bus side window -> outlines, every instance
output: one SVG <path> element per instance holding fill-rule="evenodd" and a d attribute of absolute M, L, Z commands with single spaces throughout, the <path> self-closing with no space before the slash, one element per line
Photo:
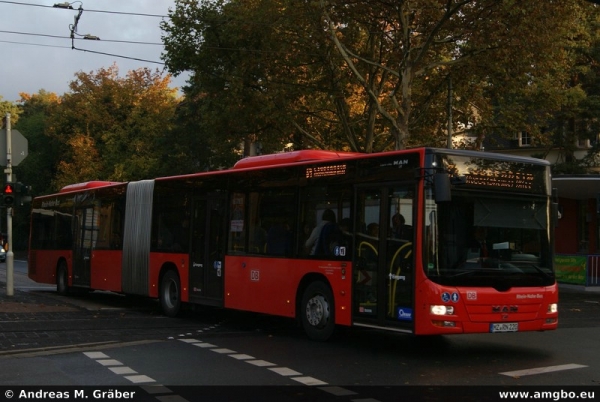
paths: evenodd
<path fill-rule="evenodd" d="M 246 219 L 246 198 L 244 193 L 234 193 L 231 198 L 229 225 L 229 239 L 228 252 L 234 254 L 240 254 L 246 251 L 245 245 L 246 233 L 249 230 Z"/>
<path fill-rule="evenodd" d="M 250 216 L 249 241 L 250 253 L 266 254 L 272 256 L 291 256 L 292 252 L 293 237 L 292 227 L 296 227 L 295 222 L 296 217 L 295 208 L 295 189 L 287 188 L 280 189 L 272 189 L 259 193 L 252 193 L 250 196 Z"/>
<path fill-rule="evenodd" d="M 320 259 L 351 259 L 350 247 L 352 243 L 351 222 L 350 216 L 351 210 L 352 191 L 346 187 L 335 186 L 307 187 L 301 199 L 300 219 L 304 222 L 300 228 L 300 238 L 298 249 L 301 256 L 313 256 Z"/>

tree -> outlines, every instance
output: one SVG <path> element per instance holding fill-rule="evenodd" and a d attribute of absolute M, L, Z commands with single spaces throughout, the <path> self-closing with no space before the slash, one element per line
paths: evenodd
<path fill-rule="evenodd" d="M 94 73 L 76 73 L 76 80 L 70 83 L 70 92 L 64 95 L 59 106 L 49 120 L 49 135 L 59 142 L 61 160 L 55 180 L 56 187 L 75 181 L 97 180 L 126 181 L 160 176 L 165 164 L 176 162 L 166 159 L 170 150 L 166 147 L 175 110 L 179 100 L 174 89 L 169 87 L 170 77 L 145 69 L 129 71 L 125 77 L 120 77 L 117 65 L 101 69 Z"/>
<path fill-rule="evenodd" d="M 19 103 L 20 117 L 16 127 L 28 141 L 28 157 L 13 169 L 20 181 L 32 187 L 32 195 L 39 195 L 51 192 L 51 183 L 56 173 L 56 167 L 59 162 L 57 143 L 47 136 L 47 120 L 54 112 L 61 101 L 58 95 L 41 89 L 37 94 L 20 93 L 21 98 Z"/>
<path fill-rule="evenodd" d="M 299 145 L 369 152 L 416 145 L 438 145 L 444 136 L 448 80 L 451 75 L 455 93 L 453 104 L 461 121 L 484 121 L 482 128 L 489 129 L 497 117 L 497 105 L 505 102 L 502 90 L 526 96 L 517 89 L 533 80 L 542 80 L 564 67 L 562 54 L 567 31 L 577 18 L 575 1 L 547 1 L 542 8 L 535 2 L 477 0 L 332 1 L 203 1 L 177 0 L 170 21 L 163 22 L 165 48 L 164 61 L 174 75 L 188 69 L 193 73 L 186 91 L 187 99 L 204 112 L 202 118 L 209 128 L 225 128 L 219 133 L 231 142 L 241 142 L 248 136 L 258 137 L 264 142 L 281 145 L 291 139 Z"/>
<path fill-rule="evenodd" d="M 18 120 L 20 112 L 18 106 L 11 102 L 2 100 L 2 96 L 0 96 L 0 127 L 4 128 L 5 122 L 5 117 L 8 112 L 11 116 L 11 127 L 16 124 Z"/>

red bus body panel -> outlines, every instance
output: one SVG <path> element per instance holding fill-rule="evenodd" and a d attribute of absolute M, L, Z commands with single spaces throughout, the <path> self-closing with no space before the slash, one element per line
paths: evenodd
<path fill-rule="evenodd" d="M 338 325 L 351 325 L 351 263 L 343 261 L 299 260 L 242 256 L 226 256 L 225 261 L 225 292 L 224 307 L 229 308 L 288 317 L 296 317 L 296 298 L 303 296 L 298 294 L 302 279 L 307 275 L 315 274 L 321 276 L 327 280 L 332 288 L 335 301 L 335 320 Z"/>
<path fill-rule="evenodd" d="M 72 271 L 72 252 L 69 250 L 30 250 L 28 258 L 28 277 L 32 280 L 38 283 L 56 284 L 56 274 L 59 260 L 64 259 L 67 264 L 69 275 L 69 284 L 71 283 Z"/>
<path fill-rule="evenodd" d="M 558 303 L 558 289 L 557 285 L 535 287 L 519 288 L 515 287 L 505 292 L 501 292 L 489 287 L 457 287 L 441 286 L 427 280 L 417 286 L 416 297 L 416 313 L 420 318 L 416 320 L 415 331 L 416 335 L 441 334 L 477 333 L 489 333 L 491 323 L 518 323 L 518 331 L 534 331 L 553 330 L 557 328 L 558 320 L 558 312 L 551 313 L 547 311 L 549 304 Z M 430 312 L 431 305 L 445 305 L 454 307 L 454 314 L 443 316 L 435 315 Z M 442 325 L 444 321 L 453 322 L 455 326 L 451 327 Z"/>
<path fill-rule="evenodd" d="M 122 292 L 122 283 L 121 279 L 122 271 L 122 250 L 94 250 L 92 253 L 90 280 L 90 287 L 93 289 L 104 290 L 118 292 Z"/>

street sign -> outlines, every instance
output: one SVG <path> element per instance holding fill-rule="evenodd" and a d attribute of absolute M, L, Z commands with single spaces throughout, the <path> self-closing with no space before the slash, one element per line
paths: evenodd
<path fill-rule="evenodd" d="M 11 129 L 12 137 L 12 150 L 11 157 L 12 155 L 11 165 L 16 166 L 26 158 L 28 154 L 28 140 L 18 131 L 14 129 Z M 0 166 L 6 166 L 7 164 L 6 134 L 5 128 L 0 131 Z"/>

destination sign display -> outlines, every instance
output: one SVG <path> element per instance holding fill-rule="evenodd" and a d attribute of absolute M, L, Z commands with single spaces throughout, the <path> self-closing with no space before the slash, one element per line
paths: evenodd
<path fill-rule="evenodd" d="M 346 164 L 334 164 L 336 165 L 315 166 L 306 168 L 306 178 L 311 178 L 326 177 L 344 175 L 346 174 L 347 166 Z"/>
<path fill-rule="evenodd" d="M 505 189 L 511 191 L 544 194 L 548 194 L 548 174 L 545 165 L 530 164 L 522 162 L 503 160 L 493 160 L 452 155 L 445 155 L 443 158 L 443 163 L 445 170 L 449 172 L 451 176 L 460 179 L 460 186 L 471 187 Z"/>
<path fill-rule="evenodd" d="M 466 184 L 477 186 L 497 187 L 511 189 L 533 190 L 535 176 L 533 173 L 515 172 L 493 172 L 476 172 L 466 175 Z"/>

